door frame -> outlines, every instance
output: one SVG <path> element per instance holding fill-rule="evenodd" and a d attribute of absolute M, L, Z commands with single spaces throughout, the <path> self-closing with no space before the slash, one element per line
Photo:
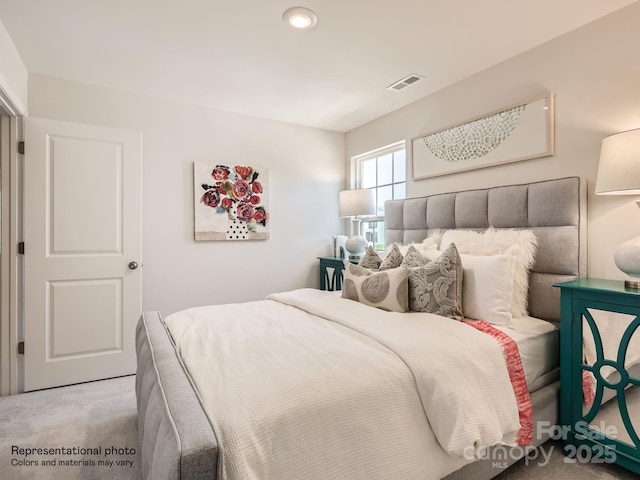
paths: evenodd
<path fill-rule="evenodd" d="M 0 225 L 1 230 L 0 243 L 0 395 L 11 395 L 24 391 L 23 380 L 23 360 L 17 351 L 18 341 L 23 340 L 23 322 L 22 259 L 18 254 L 18 244 L 22 239 L 22 164 L 17 148 L 18 142 L 23 140 L 23 117 L 25 113 L 12 100 L 4 88 L 0 84 L 0 171 L 1 177 L 0 206 L 1 210 Z"/>

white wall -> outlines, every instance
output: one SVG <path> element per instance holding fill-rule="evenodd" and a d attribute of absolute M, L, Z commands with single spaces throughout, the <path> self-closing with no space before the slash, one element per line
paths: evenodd
<path fill-rule="evenodd" d="M 31 74 L 29 78 L 29 116 L 139 130 L 143 132 L 143 209 L 142 216 L 143 310 L 158 310 L 165 314 L 191 306 L 262 299 L 268 293 L 302 287 L 319 286 L 317 256 L 329 254 L 330 237 L 344 228 L 338 217 L 337 194 L 344 184 L 344 134 L 303 127 L 60 80 Z M 270 168 L 270 239 L 265 241 L 235 242 L 194 242 L 193 161 L 208 161 L 229 164 L 250 164 Z"/>
<path fill-rule="evenodd" d="M 33 74 L 29 76 L 29 114 L 34 116 L 142 130 L 143 134 L 143 308 L 169 312 L 192 305 L 258 299 L 271 291 L 318 285 L 316 256 L 328 253 L 329 236 L 344 229 L 337 217 L 337 194 L 344 184 L 344 135 L 83 85 Z M 611 258 L 616 245 L 640 232 L 640 214 L 634 204 L 635 197 L 597 197 L 593 195 L 600 141 L 607 135 L 640 126 L 640 2 L 354 130 L 346 134 L 346 158 L 394 142 L 472 118 L 550 90 L 556 97 L 556 154 L 550 157 L 408 183 L 408 194 L 412 196 L 575 175 L 589 179 L 589 275 L 622 279 Z M 271 168 L 271 240 L 249 244 L 193 241 L 192 163 L 196 161 L 246 162 Z"/>
<path fill-rule="evenodd" d="M 414 196 L 577 175 L 587 178 L 589 183 L 589 211 L 588 274 L 593 277 L 625 278 L 612 261 L 616 245 L 640 233 L 640 213 L 634 203 L 639 197 L 605 197 L 593 195 L 601 140 L 608 135 L 640 126 L 640 2 L 615 13 L 556 39 L 367 124 L 348 133 L 346 141 L 347 158 L 403 139 L 407 139 L 491 112 L 548 91 L 555 93 L 555 116 L 556 154 L 550 157 L 409 182 L 407 195 Z"/>
<path fill-rule="evenodd" d="M 17 114 L 26 114 L 27 100 L 27 71 L 12 41 L 3 24 L 0 21 L 0 93 L 3 92 L 10 99 L 12 103 L 18 110 Z"/>

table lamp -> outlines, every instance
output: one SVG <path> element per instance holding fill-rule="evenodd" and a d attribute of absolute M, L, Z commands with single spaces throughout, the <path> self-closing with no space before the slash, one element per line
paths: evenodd
<path fill-rule="evenodd" d="M 369 189 L 353 189 L 349 190 L 341 191 L 339 195 L 339 217 L 352 217 L 352 230 L 351 235 L 345 243 L 345 247 L 349 254 L 349 259 L 357 259 L 361 258 L 368 244 L 365 238 L 360 235 L 360 220 L 359 216 L 370 216 L 375 214 L 376 210 L 373 190 Z"/>
<path fill-rule="evenodd" d="M 596 195 L 640 195 L 640 128 L 615 134 L 605 138 L 602 142 L 595 189 Z M 627 288 L 640 289 L 640 235 L 623 243 L 616 249 L 614 256 L 615 265 L 630 278 L 624 281 Z M 636 203 L 640 206 L 640 201 Z"/>

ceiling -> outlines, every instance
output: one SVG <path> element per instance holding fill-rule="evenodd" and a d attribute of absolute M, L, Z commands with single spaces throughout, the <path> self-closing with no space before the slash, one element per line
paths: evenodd
<path fill-rule="evenodd" d="M 338 131 L 349 130 L 625 6 L 636 0 L 257 0 L 0 0 L 0 17 L 29 72 L 177 100 L 287 122 Z M 294 31 L 283 22 L 282 15 L 287 8 L 301 4 L 317 12 L 318 24 L 310 31 Z M 396 93 L 385 87 L 413 73 L 426 78 Z"/>

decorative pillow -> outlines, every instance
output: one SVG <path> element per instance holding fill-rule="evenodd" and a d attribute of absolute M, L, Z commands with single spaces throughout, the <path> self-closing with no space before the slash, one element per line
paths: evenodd
<path fill-rule="evenodd" d="M 409 245 L 401 245 L 395 244 L 387 246 L 384 252 L 381 252 L 380 258 L 384 260 L 389 255 L 393 249 L 394 245 L 397 245 L 399 251 L 402 256 L 406 255 L 410 246 L 412 246 L 420 252 L 427 250 L 437 250 L 441 242 L 443 233 L 440 229 L 435 229 L 429 236 L 419 243 L 412 243 Z"/>
<path fill-rule="evenodd" d="M 445 248 L 454 241 L 460 254 L 487 255 L 503 254 L 513 245 L 518 245 L 520 249 L 515 260 L 512 313 L 514 317 L 522 317 L 527 315 L 527 311 L 529 280 L 529 271 L 535 262 L 535 256 L 537 245 L 537 238 L 531 230 L 506 229 L 489 228 L 483 232 L 463 230 L 449 230 L 443 234 L 441 248 Z"/>
<path fill-rule="evenodd" d="M 411 311 L 432 313 L 452 318 L 461 321 L 463 317 L 462 306 L 462 293 L 463 271 L 461 260 L 455 245 L 452 244 L 434 260 L 422 266 L 418 266 L 409 269 L 409 307 Z M 418 251 L 414 253 L 421 255 Z"/>
<path fill-rule="evenodd" d="M 409 247 L 400 266 L 404 266 L 408 268 L 412 268 L 424 266 L 431 261 L 426 257 L 412 244 Z M 437 251 L 436 249 L 432 251 Z"/>
<path fill-rule="evenodd" d="M 395 268 L 377 272 L 373 272 L 367 269 L 345 261 L 344 279 L 342 286 L 342 297 L 385 310 L 396 312 L 408 312 L 408 270 L 404 267 Z"/>
<path fill-rule="evenodd" d="M 372 270 L 376 270 L 380 268 L 382 261 L 377 253 L 372 246 L 368 246 L 366 250 L 365 254 L 358 264 L 358 266 Z"/>
<path fill-rule="evenodd" d="M 438 249 L 441 243 L 443 233 L 440 229 L 436 229 L 426 238 L 420 243 L 415 245 L 419 252 L 426 250 Z"/>
<path fill-rule="evenodd" d="M 512 321 L 513 281 L 515 262 L 519 249 L 519 245 L 513 245 L 505 254 L 499 255 L 483 256 L 460 254 L 463 270 L 462 293 L 462 305 L 465 318 L 484 320 L 492 324 L 506 326 L 510 325 Z M 436 252 L 426 252 L 427 257 L 436 259 Z"/>
<path fill-rule="evenodd" d="M 379 268 L 380 270 L 384 270 L 394 268 L 396 268 L 400 266 L 403 260 L 403 254 L 401 253 L 399 245 L 393 244 L 390 252 L 384 259 L 381 264 Z"/>
<path fill-rule="evenodd" d="M 379 254 L 380 257 L 382 261 L 388 257 L 395 249 L 397 246 L 397 249 L 403 257 L 407 252 L 409 246 L 402 245 L 395 243 L 394 244 L 386 246 L 385 250 Z"/>

